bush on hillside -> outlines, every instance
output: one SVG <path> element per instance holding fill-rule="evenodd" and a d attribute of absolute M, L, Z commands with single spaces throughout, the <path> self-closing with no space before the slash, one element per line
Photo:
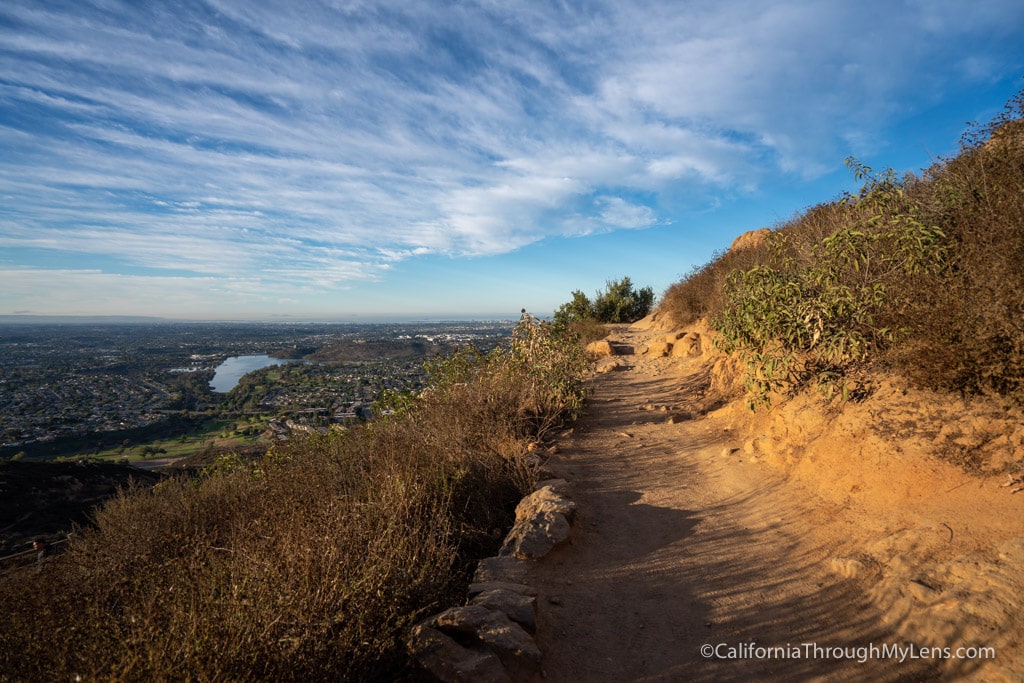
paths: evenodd
<path fill-rule="evenodd" d="M 912 312 L 916 336 L 898 353 L 899 368 L 923 385 L 966 393 L 998 394 L 1024 404 L 1024 185 L 1024 91 L 1011 100 L 1003 114 L 987 125 L 974 128 L 963 137 L 960 154 L 931 166 L 914 188 L 932 219 L 949 237 L 947 266 L 940 276 L 918 288 L 919 299 Z"/>
<path fill-rule="evenodd" d="M 473 560 L 495 552 L 521 495 L 530 488 L 532 474 L 522 461 L 527 442 L 578 411 L 583 397 L 579 378 L 584 362 L 580 349 L 552 335 L 552 326 L 525 315 L 507 346 L 486 354 L 467 351 L 433 365 L 434 386 L 409 406 L 360 428 L 277 445 L 258 461 L 226 456 L 202 479 L 173 479 L 152 489 L 130 489 L 95 513 L 95 527 L 80 531 L 63 555 L 47 559 L 37 568 L 10 571 L 0 577 L 0 594 L 6 622 L 0 634 L 0 678 L 15 680 L 389 680 L 401 675 L 407 664 L 403 642 L 411 624 L 463 598 Z"/>
<path fill-rule="evenodd" d="M 888 347 L 905 331 L 897 327 L 909 303 L 903 281 L 938 272 L 945 252 L 943 231 L 923 221 L 920 208 L 908 197 L 891 172 L 876 176 L 870 169 L 850 159 L 856 177 L 866 182 L 858 196 L 841 200 L 849 207 L 845 223 L 810 249 L 810 254 L 801 259 L 799 233 L 790 245 L 786 231 L 773 238 L 774 253 L 770 264 L 730 273 L 725 286 L 725 305 L 715 321 L 725 351 L 738 352 L 748 367 L 747 384 L 754 405 L 766 402 L 771 392 L 817 377 L 821 383 L 840 376 L 851 366 Z"/>
<path fill-rule="evenodd" d="M 608 336 L 609 332 L 608 326 L 593 319 L 585 319 L 570 323 L 567 329 L 571 336 L 579 340 L 579 343 L 584 347 L 592 342 L 603 339 Z"/>
<path fill-rule="evenodd" d="M 748 368 L 746 380 L 753 406 L 766 402 L 773 391 L 796 388 L 813 379 L 828 392 L 849 388 L 843 378 L 868 362 L 886 362 L 924 386 L 968 393 L 996 393 L 1024 403 L 1024 217 L 1024 92 L 1015 97 L 999 119 L 966 135 L 959 156 L 938 162 L 921 177 L 898 178 L 890 171 L 878 174 L 850 159 L 851 169 L 865 183 L 859 194 L 816 206 L 770 233 L 762 245 L 727 252 L 667 289 L 660 306 L 684 324 L 706 315 L 719 330 L 724 348 L 740 353 Z"/>
<path fill-rule="evenodd" d="M 757 246 L 716 254 L 714 258 L 706 264 L 694 268 L 680 281 L 670 286 L 663 294 L 659 309 L 681 325 L 688 325 L 702 318 L 711 317 L 719 314 L 725 303 L 725 285 L 727 277 L 732 272 L 746 269 L 768 262 L 767 246 L 762 244 Z"/>

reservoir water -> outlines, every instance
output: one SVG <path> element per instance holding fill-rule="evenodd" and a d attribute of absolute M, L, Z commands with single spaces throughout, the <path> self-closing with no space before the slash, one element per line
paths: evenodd
<path fill-rule="evenodd" d="M 250 372 L 266 367 L 292 362 L 286 359 L 271 358 L 267 355 L 246 355 L 228 358 L 215 369 L 215 374 L 210 383 L 211 388 L 214 392 L 227 393 L 236 386 L 242 376 Z"/>

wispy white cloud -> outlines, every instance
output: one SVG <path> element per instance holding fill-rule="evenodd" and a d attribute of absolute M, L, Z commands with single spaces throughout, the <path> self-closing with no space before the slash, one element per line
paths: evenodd
<path fill-rule="evenodd" d="M 570 4 L 490 0 L 457 4 L 327 0 L 293 3 L 231 1 L 47 5 L 26 0 L 10 0 L 0 13 L 0 247 L 96 257 L 135 266 L 247 284 L 255 271 L 263 288 L 326 287 L 381 278 L 395 262 L 427 254 L 474 256 L 505 253 L 553 235 L 574 235 L 679 222 L 664 209 L 666 196 L 686 195 L 691 207 L 719 201 L 722 193 L 750 193 L 781 175 L 800 179 L 824 173 L 857 146 L 869 146 L 918 99 L 929 100 L 962 80 L 1003 78 L 1024 65 L 1012 28 L 1024 25 L 1024 9 L 1011 0 L 985 3 L 966 14 L 957 2 L 854 3 L 648 0 Z"/>
<path fill-rule="evenodd" d="M 632 204 L 620 197 L 599 197 L 597 203 L 601 207 L 600 216 L 604 223 L 613 228 L 636 229 L 648 227 L 656 223 L 655 212 L 648 206 Z"/>

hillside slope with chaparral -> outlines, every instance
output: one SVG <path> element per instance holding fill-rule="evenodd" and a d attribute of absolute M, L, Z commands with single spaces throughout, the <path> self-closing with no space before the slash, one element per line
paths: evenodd
<path fill-rule="evenodd" d="M 861 190 L 811 208 L 782 225 L 743 234 L 724 253 L 668 288 L 648 316 L 654 293 L 617 280 L 595 305 L 579 292 L 547 322 L 524 313 L 507 343 L 485 352 L 469 347 L 428 363 L 426 390 L 383 395 L 378 420 L 276 444 L 258 459 L 227 453 L 196 476 L 135 484 L 97 508 L 61 551 L 0 572 L 0 680 L 485 680 L 489 681 L 948 680 L 1017 681 L 1024 679 L 1024 234 L 1024 96 L 1021 92 L 998 118 L 965 134 L 959 154 L 904 178 L 847 160 Z M 604 310 L 633 322 L 605 324 Z"/>
<path fill-rule="evenodd" d="M 862 191 L 809 209 L 786 224 L 743 234 L 727 251 L 668 289 L 655 313 L 588 346 L 599 359 L 585 419 L 560 437 L 546 466 L 578 506 L 571 539 L 532 567 L 526 582 L 536 590 L 545 680 L 960 680 L 1016 681 L 1024 673 L 1024 419 L 1024 100 L 1018 95 L 996 121 L 965 134 L 960 154 L 904 179 L 848 160 Z"/>

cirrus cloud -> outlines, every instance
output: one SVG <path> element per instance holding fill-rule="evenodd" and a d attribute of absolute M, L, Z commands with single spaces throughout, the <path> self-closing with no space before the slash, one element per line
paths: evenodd
<path fill-rule="evenodd" d="M 844 156 L 881 145 L 885 129 L 968 84 L 1005 79 L 1024 65 L 1015 29 L 1024 24 L 1024 8 L 1009 0 L 978 3 L 966 14 L 957 2 L 820 3 L 812 0 L 701 2 L 646 0 L 568 5 L 522 1 L 450 3 L 191 0 L 57 4 L 12 0 L 0 8 L 0 246 L 8 252 L 2 263 L 22 274 L 76 256 L 84 266 L 75 276 L 161 277 L 161 269 L 181 280 L 247 282 L 256 271 L 264 290 L 304 292 L 385 278 L 394 264 L 426 255 L 483 256 L 507 253 L 549 238 L 684 223 L 688 213 L 720 204 L 722 196 L 761 192 L 781 177 L 794 182 L 828 173 Z"/>

